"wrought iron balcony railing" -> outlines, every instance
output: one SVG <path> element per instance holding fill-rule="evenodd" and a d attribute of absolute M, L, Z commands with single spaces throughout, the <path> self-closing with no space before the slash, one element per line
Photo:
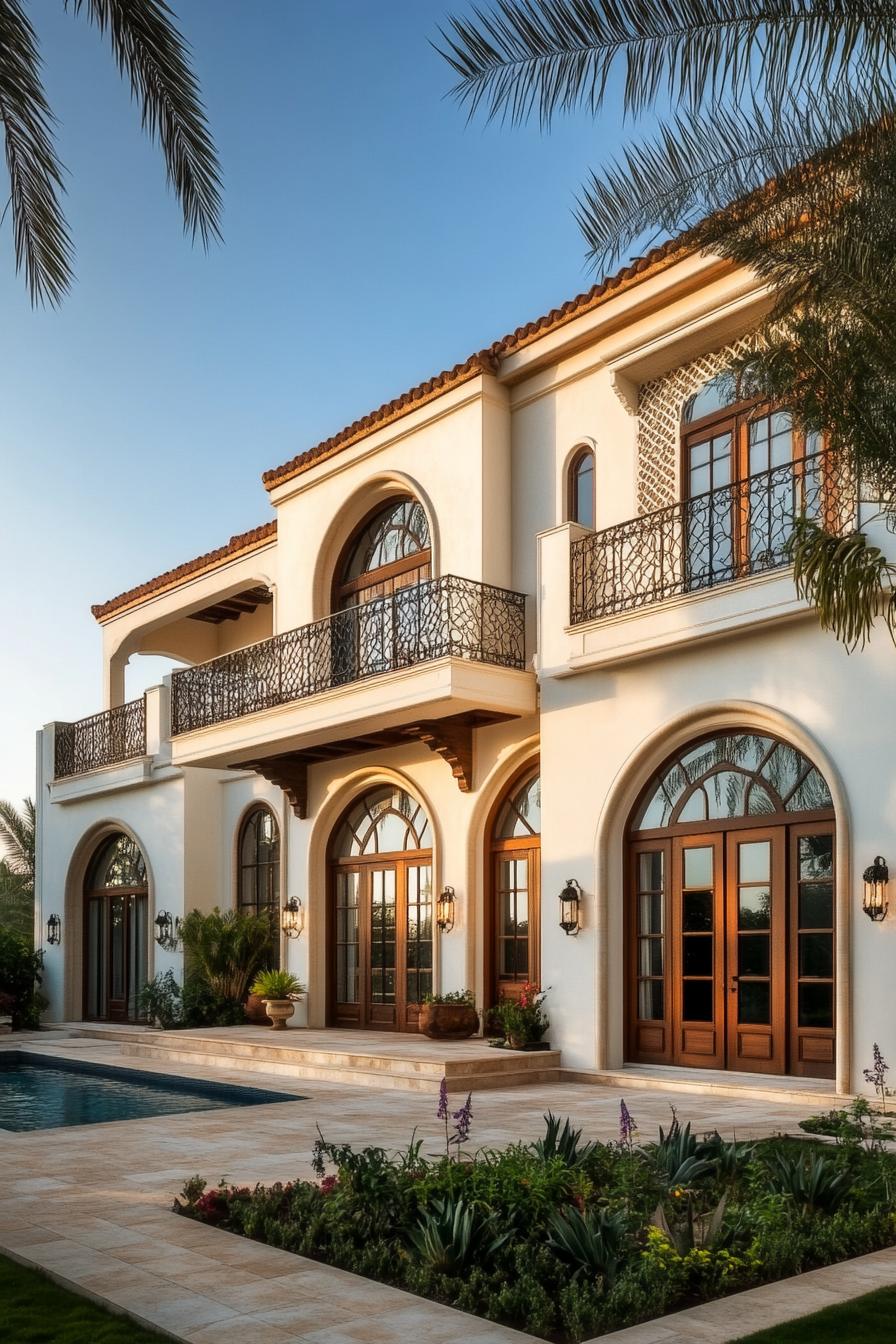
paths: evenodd
<path fill-rule="evenodd" d="M 835 534 L 844 534 L 857 525 L 857 493 L 852 475 L 835 462 L 833 452 L 820 452 L 573 541 L 571 559 L 571 621 L 573 625 L 629 611 L 789 565 L 788 545 L 796 517 L 805 512 Z"/>
<path fill-rule="evenodd" d="M 72 723 L 58 724 L 56 729 L 54 775 L 56 779 L 88 773 L 103 767 L 120 763 L 146 754 L 146 718 L 145 697 L 132 701 Z"/>
<path fill-rule="evenodd" d="M 305 698 L 330 689 L 447 656 L 516 669 L 525 667 L 525 595 L 451 575 L 413 585 L 194 667 L 177 670 L 172 676 L 172 736 Z"/>

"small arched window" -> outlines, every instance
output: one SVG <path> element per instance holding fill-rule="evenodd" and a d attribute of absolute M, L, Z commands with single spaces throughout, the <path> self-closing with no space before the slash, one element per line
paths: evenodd
<path fill-rule="evenodd" d="M 593 449 L 584 446 L 574 456 L 568 470 L 567 493 L 567 509 L 568 519 L 590 529 L 594 529 L 596 513 L 595 494 L 595 462 Z"/>
<path fill-rule="evenodd" d="M 276 934 L 279 924 L 280 890 L 280 849 L 279 830 L 276 819 L 266 806 L 257 806 L 246 815 L 241 825 L 238 842 L 238 907 L 240 912 L 250 914 L 266 914 L 271 922 L 274 947 L 278 945 Z"/>
<path fill-rule="evenodd" d="M 379 597 L 387 596 L 397 590 L 430 577 L 431 545 L 427 517 L 422 505 L 411 497 L 392 500 L 367 517 L 353 535 L 343 552 L 335 574 L 333 588 L 333 610 L 342 610 Z"/>

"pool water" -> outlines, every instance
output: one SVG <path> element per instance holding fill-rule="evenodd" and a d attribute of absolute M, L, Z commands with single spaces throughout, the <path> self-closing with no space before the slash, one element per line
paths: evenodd
<path fill-rule="evenodd" d="M 213 1082 L 199 1081 L 9 1050 L 0 1052 L 0 1131 L 25 1131 L 153 1117 L 162 1115 L 302 1100 L 299 1096 Z"/>

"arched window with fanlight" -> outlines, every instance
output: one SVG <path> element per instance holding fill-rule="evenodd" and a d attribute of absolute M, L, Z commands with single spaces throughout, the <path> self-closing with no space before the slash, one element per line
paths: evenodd
<path fill-rule="evenodd" d="M 637 1062 L 832 1078 L 835 1059 L 835 818 L 831 792 L 821 770 L 795 746 L 769 734 L 731 730 L 692 742 L 669 758 L 648 783 L 631 817 L 626 908 L 627 1046 L 629 1058 Z"/>
<path fill-rule="evenodd" d="M 239 912 L 266 916 L 271 926 L 271 964 L 279 964 L 280 886 L 280 845 L 279 828 L 275 817 L 267 806 L 260 805 L 248 811 L 241 824 L 238 839 L 237 903 Z"/>
<path fill-rule="evenodd" d="M 794 516 L 803 511 L 816 516 L 826 505 L 827 487 L 821 436 L 797 431 L 789 412 L 749 395 L 735 375 L 721 372 L 693 393 L 683 405 L 681 430 L 682 490 L 686 503 L 686 588 L 699 588 L 760 572 L 780 564 Z"/>
<path fill-rule="evenodd" d="M 100 844 L 88 866 L 84 887 L 84 1013 L 89 1020 L 136 1021 L 140 1018 L 139 997 L 148 974 L 148 885 L 145 859 L 137 843 L 128 835 L 117 831 Z"/>
<path fill-rule="evenodd" d="M 366 792 L 352 804 L 335 830 L 330 847 L 330 1019 L 336 1026 L 358 1026 L 401 1031 L 416 1030 L 420 1004 L 433 987 L 433 911 L 431 826 L 423 805 L 401 788 L 384 784 Z"/>
<path fill-rule="evenodd" d="M 576 451 L 569 465 L 567 473 L 567 519 L 590 529 L 594 529 L 596 516 L 595 476 L 595 456 L 591 447 L 584 446 Z"/>
<path fill-rule="evenodd" d="M 540 971 L 540 866 L 541 788 L 539 770 L 530 768 L 512 783 L 494 814 L 489 841 L 490 865 L 490 895 L 486 935 L 486 994 L 492 1004 L 500 998 L 516 998 L 525 982 L 538 982 Z"/>

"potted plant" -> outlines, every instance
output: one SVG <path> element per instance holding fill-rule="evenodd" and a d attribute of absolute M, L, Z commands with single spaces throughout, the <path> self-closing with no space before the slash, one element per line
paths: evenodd
<path fill-rule="evenodd" d="M 500 1024 L 505 1036 L 504 1044 L 507 1048 L 522 1050 L 548 1049 L 547 1044 L 543 1043 L 543 1037 L 549 1026 L 549 1019 L 543 1011 L 543 1006 L 547 992 L 535 983 L 527 982 L 522 987 L 517 997 L 503 997 L 492 1011 L 492 1015 Z"/>
<path fill-rule="evenodd" d="M 468 989 L 437 994 L 425 994 L 418 1021 L 419 1030 L 431 1039 L 467 1039 L 478 1030 L 479 1020 L 473 992 Z"/>
<path fill-rule="evenodd" d="M 273 1029 L 282 1030 L 286 1028 L 286 1022 L 295 1012 L 294 997 L 304 993 L 304 987 L 299 980 L 286 970 L 269 969 L 259 973 L 251 987 L 251 993 L 263 1000 L 266 1013 L 272 1024 Z"/>

